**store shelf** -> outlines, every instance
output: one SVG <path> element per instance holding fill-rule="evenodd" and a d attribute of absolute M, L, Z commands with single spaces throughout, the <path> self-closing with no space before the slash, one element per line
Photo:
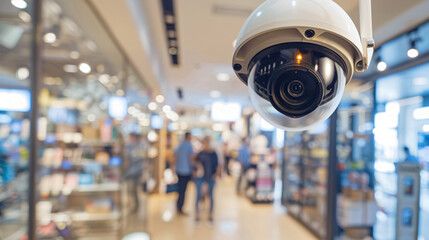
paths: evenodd
<path fill-rule="evenodd" d="M 119 183 L 101 183 L 103 184 L 84 185 L 79 186 L 73 191 L 82 193 L 87 192 L 113 192 L 118 191 L 122 188 L 119 187 L 121 187 Z"/>

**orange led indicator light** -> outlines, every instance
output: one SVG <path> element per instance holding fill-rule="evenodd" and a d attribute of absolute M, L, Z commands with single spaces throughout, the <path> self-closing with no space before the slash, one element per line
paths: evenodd
<path fill-rule="evenodd" d="M 300 64 L 300 62 L 301 62 L 303 57 L 301 53 L 298 53 L 296 56 L 297 63 Z"/>

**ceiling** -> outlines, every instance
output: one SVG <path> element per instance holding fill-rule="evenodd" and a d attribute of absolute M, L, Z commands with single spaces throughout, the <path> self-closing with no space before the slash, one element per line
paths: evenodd
<path fill-rule="evenodd" d="M 248 14 L 260 4 L 263 0 L 220 0 L 174 1 L 175 6 L 180 65 L 175 67 L 170 62 L 162 13 L 161 1 L 147 0 L 89 0 L 96 8 L 124 50 L 148 84 L 156 92 L 164 93 L 169 104 L 177 109 L 202 108 L 208 104 L 218 100 L 239 102 L 246 107 L 250 105 L 246 87 L 235 77 L 230 65 L 233 49 L 233 42 L 238 34 Z M 424 9 L 429 9 L 429 0 L 374 0 L 373 5 L 374 34 L 376 42 L 383 42 L 420 22 L 428 16 Z M 337 3 L 345 9 L 357 24 L 358 18 L 358 0 L 336 0 Z M 217 73 L 228 73 L 231 80 L 224 82 L 216 81 Z M 221 96 L 217 99 L 210 96 L 212 89 L 221 92 Z M 177 97 L 177 88 L 183 88 L 183 100 Z"/>

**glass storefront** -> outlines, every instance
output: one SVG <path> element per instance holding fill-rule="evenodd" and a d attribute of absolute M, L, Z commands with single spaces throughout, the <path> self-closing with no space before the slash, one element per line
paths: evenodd
<path fill-rule="evenodd" d="M 376 196 L 380 209 L 377 214 L 377 223 L 375 226 L 375 235 L 376 239 L 391 239 L 395 237 L 396 221 L 398 214 L 396 209 L 397 199 L 397 174 L 394 167 L 400 162 L 409 161 L 404 151 L 404 147 L 408 147 L 411 155 L 421 166 L 420 214 L 419 235 L 422 239 L 429 238 L 429 234 L 428 229 L 423 226 L 429 219 L 428 193 L 429 187 L 428 180 L 429 170 L 428 166 L 429 162 L 427 157 L 429 124 L 429 117 L 427 109 L 429 96 L 429 88 L 427 76 L 428 64 L 424 64 L 395 74 L 390 75 L 377 80 L 376 96 L 375 135 L 375 160 Z"/>

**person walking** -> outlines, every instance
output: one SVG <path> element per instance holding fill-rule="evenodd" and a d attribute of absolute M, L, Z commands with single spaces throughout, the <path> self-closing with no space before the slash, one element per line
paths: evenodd
<path fill-rule="evenodd" d="M 250 159 L 251 155 L 249 149 L 248 142 L 246 138 L 243 138 L 242 140 L 242 144 L 238 152 L 238 156 L 237 159 L 241 166 L 241 170 L 239 178 L 237 184 L 237 190 L 236 188 L 238 195 L 240 192 L 240 190 L 243 179 L 245 176 L 247 170 L 250 166 Z"/>
<path fill-rule="evenodd" d="M 196 212 L 195 221 L 198 226 L 200 221 L 200 217 L 199 204 L 203 194 L 203 184 L 207 182 L 208 188 L 208 194 L 210 201 L 210 208 L 209 221 L 213 224 L 213 215 L 214 203 L 213 192 L 215 184 L 215 180 L 220 172 L 220 168 L 218 162 L 218 157 L 215 151 L 211 146 L 211 141 L 210 137 L 204 138 L 202 143 L 203 147 L 202 151 L 197 154 L 195 161 L 195 168 L 194 179 L 196 186 L 197 193 L 196 202 Z"/>
<path fill-rule="evenodd" d="M 175 160 L 176 158 L 175 167 L 176 173 L 178 177 L 178 192 L 177 207 L 177 211 L 179 215 L 187 215 L 183 211 L 183 207 L 185 200 L 185 196 L 188 183 L 190 181 L 192 174 L 192 165 L 191 163 L 194 152 L 191 142 L 192 137 L 190 132 L 187 132 L 184 139 L 178 147 L 175 152 Z"/>

